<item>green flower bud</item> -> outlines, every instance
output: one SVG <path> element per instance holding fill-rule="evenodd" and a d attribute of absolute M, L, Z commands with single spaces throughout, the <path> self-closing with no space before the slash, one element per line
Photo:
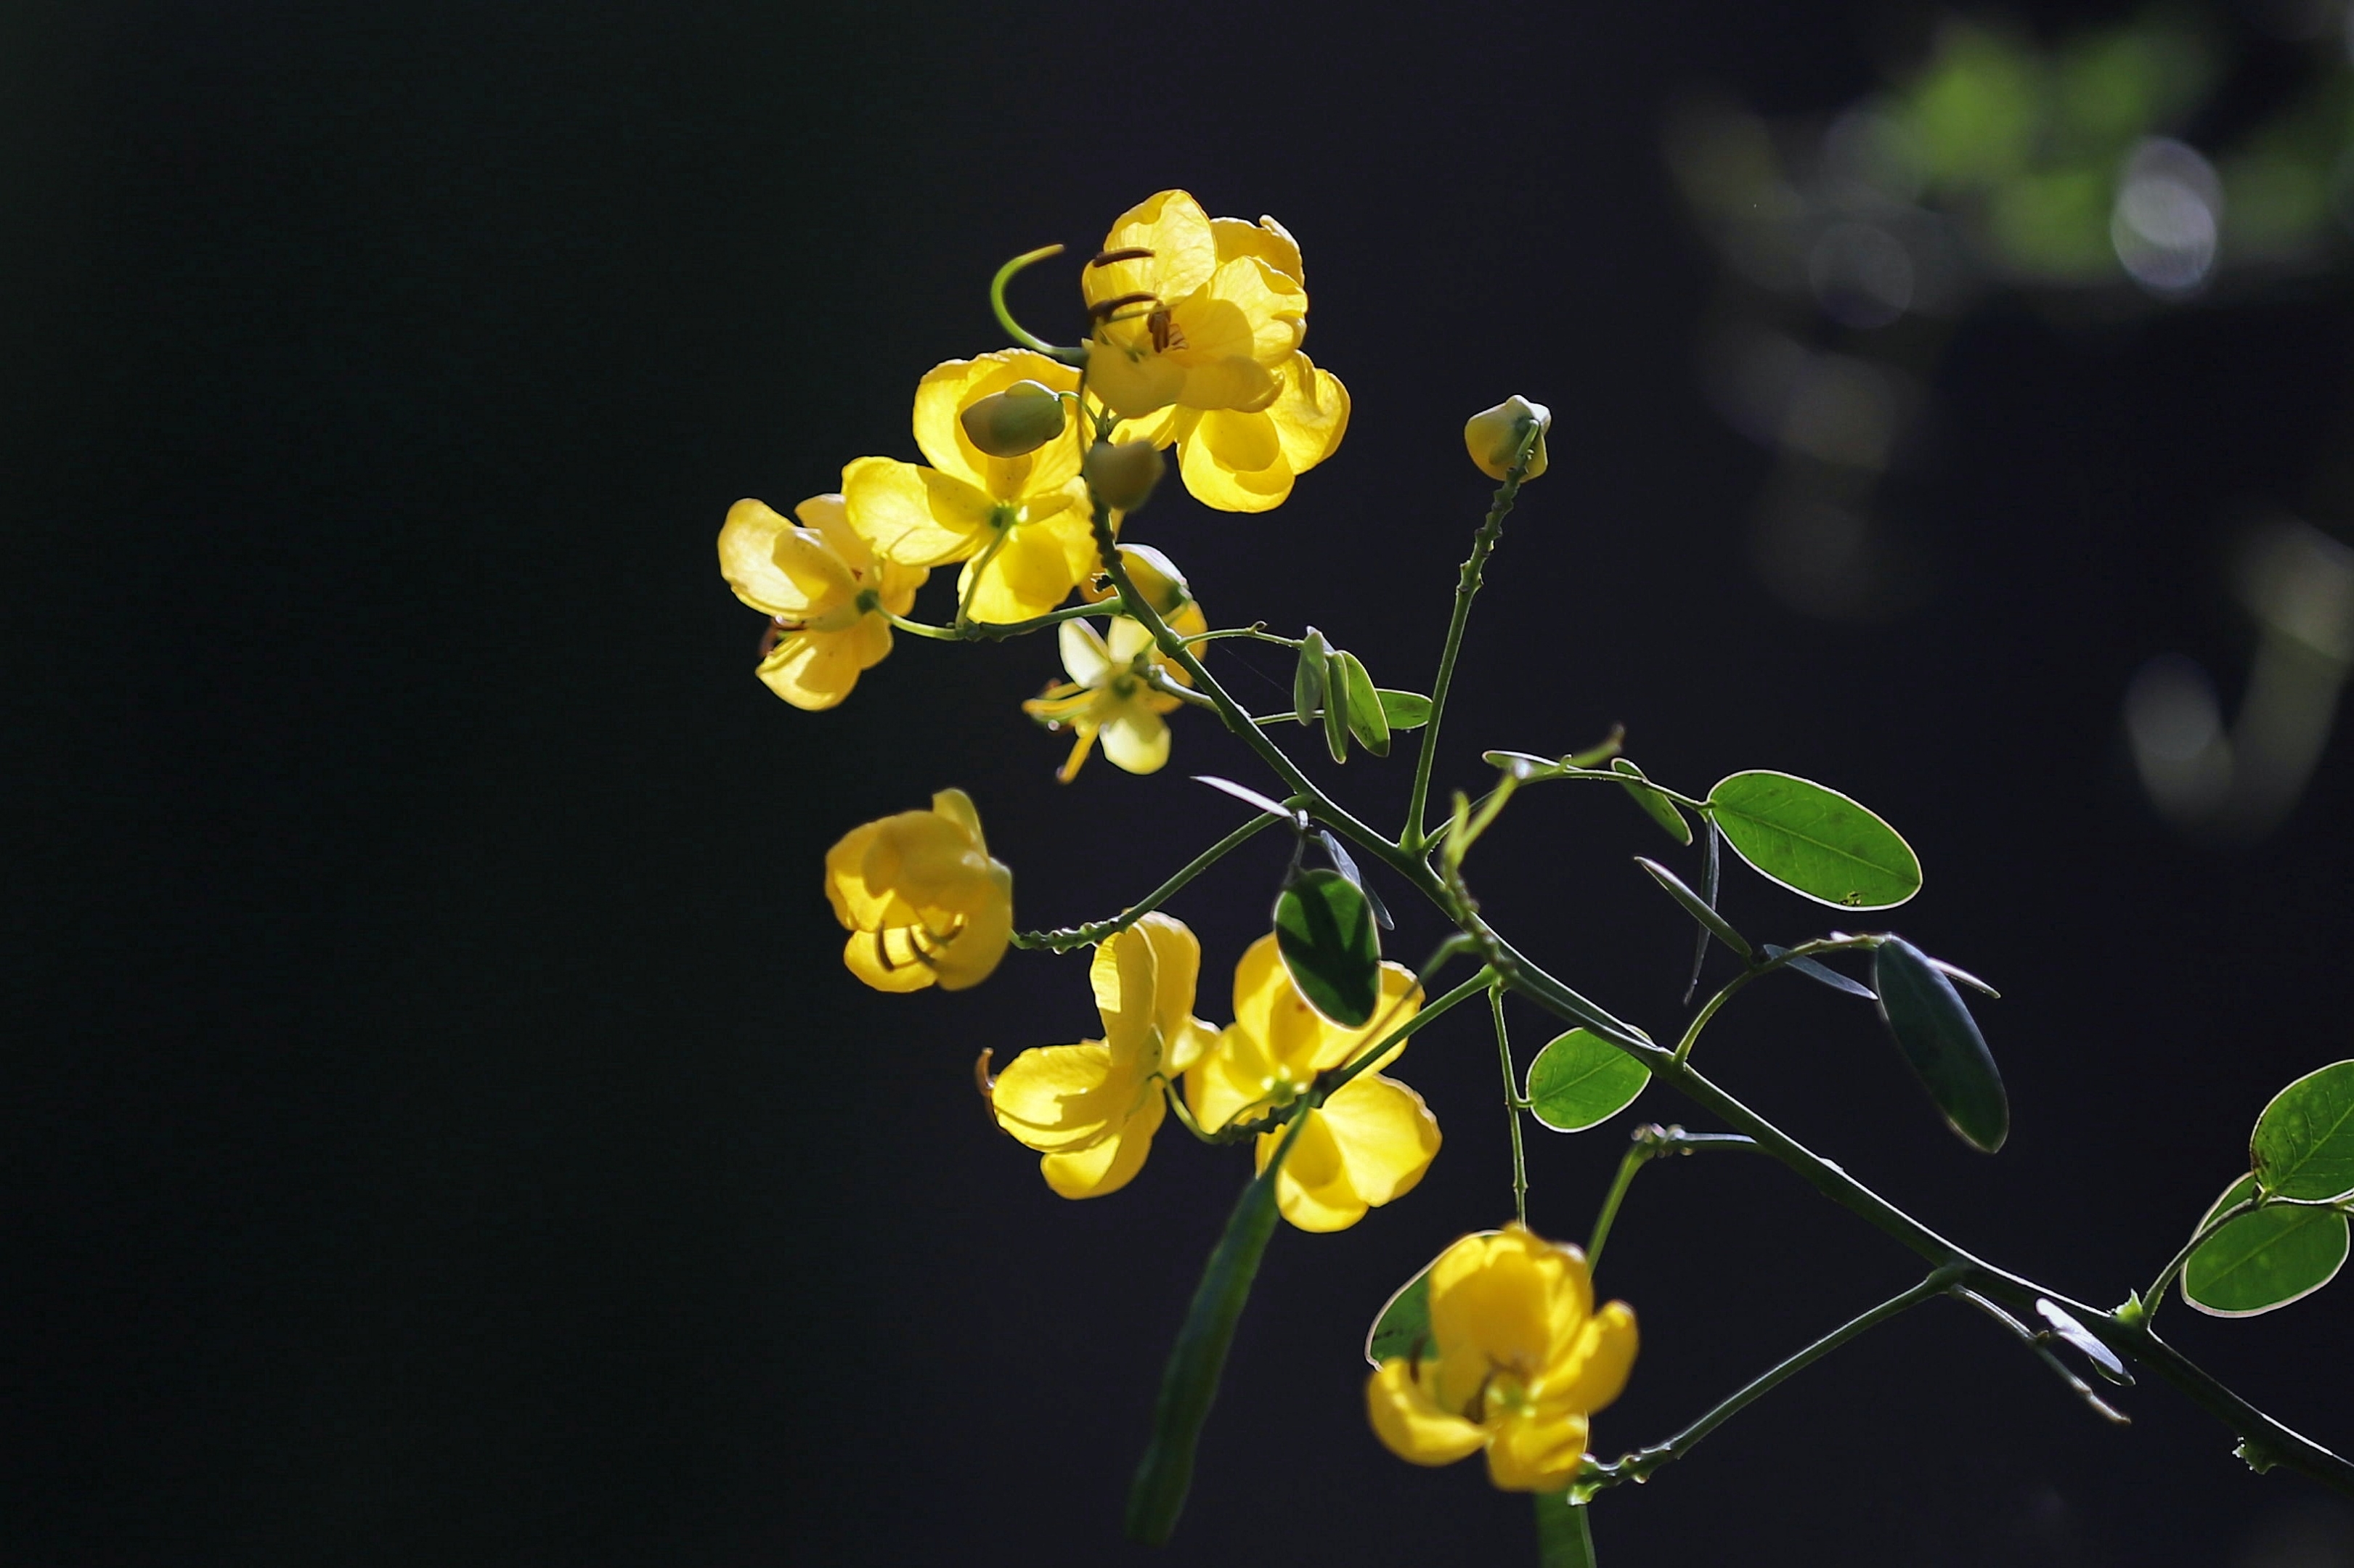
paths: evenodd
<path fill-rule="evenodd" d="M 1144 505 L 1167 466 L 1162 453 L 1148 440 L 1116 442 L 1097 442 L 1089 451 L 1083 464 L 1084 476 L 1094 493 L 1111 508 L 1125 513 L 1133 513 Z"/>
<path fill-rule="evenodd" d="M 1503 403 L 1472 417 L 1464 427 L 1467 448 L 1473 461 L 1487 476 L 1500 481 L 1508 476 L 1529 426 L 1533 423 L 1539 431 L 1522 479 L 1535 479 L 1546 470 L 1547 462 L 1544 431 L 1550 428 L 1550 408 L 1515 395 Z"/>
<path fill-rule="evenodd" d="M 1060 398 L 1049 388 L 1035 380 L 1022 380 L 1002 391 L 978 399 L 960 414 L 960 423 L 972 444 L 990 456 L 1007 459 L 1027 455 L 1062 433 L 1065 427 L 1065 411 Z"/>

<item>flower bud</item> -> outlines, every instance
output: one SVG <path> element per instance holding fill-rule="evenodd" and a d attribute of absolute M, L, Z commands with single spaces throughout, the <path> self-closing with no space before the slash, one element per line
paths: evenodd
<path fill-rule="evenodd" d="M 1487 476 L 1500 481 L 1508 476 L 1530 424 L 1533 423 L 1539 431 L 1522 479 L 1536 479 L 1547 467 L 1544 431 L 1550 428 L 1550 408 L 1515 395 L 1503 403 L 1472 417 L 1464 427 L 1467 448 L 1473 461 Z"/>
<path fill-rule="evenodd" d="M 1122 513 L 1132 513 L 1142 508 L 1166 467 L 1164 456 L 1149 439 L 1121 442 L 1098 442 L 1089 450 L 1082 468 L 1089 487 L 1103 503 Z"/>
<path fill-rule="evenodd" d="M 1023 380 L 1002 391 L 978 399 L 960 414 L 960 424 L 975 447 L 991 457 L 1009 459 L 1028 454 L 1061 434 L 1065 427 L 1065 414 L 1060 398 L 1049 388 L 1035 380 Z"/>

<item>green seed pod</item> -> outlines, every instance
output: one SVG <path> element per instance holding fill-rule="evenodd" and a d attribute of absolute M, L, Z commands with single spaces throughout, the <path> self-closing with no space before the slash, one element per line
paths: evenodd
<path fill-rule="evenodd" d="M 992 457 L 1007 459 L 1026 455 L 1063 433 L 1066 418 L 1061 398 L 1049 388 L 1034 380 L 1023 380 L 1000 392 L 978 399 L 960 414 L 960 424 L 975 447 Z"/>
<path fill-rule="evenodd" d="M 1533 423 L 1539 431 L 1522 479 L 1533 479 L 1544 472 L 1547 463 L 1544 432 L 1550 428 L 1550 408 L 1517 396 L 1467 420 L 1465 434 L 1468 450 L 1474 463 L 1488 476 L 1501 482 L 1508 476 L 1529 426 Z"/>
<path fill-rule="evenodd" d="M 1085 459 L 1083 472 L 1090 488 L 1104 503 L 1121 513 L 1132 513 L 1143 507 L 1166 467 L 1163 454 L 1149 440 L 1141 440 L 1118 443 L 1097 442 Z"/>

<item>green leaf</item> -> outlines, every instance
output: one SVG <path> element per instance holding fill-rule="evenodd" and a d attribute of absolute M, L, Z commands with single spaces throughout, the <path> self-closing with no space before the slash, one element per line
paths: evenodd
<path fill-rule="evenodd" d="M 1577 1027 L 1559 1035 L 1540 1052 L 1528 1071 L 1526 1093 L 1536 1120 L 1557 1132 L 1579 1132 L 1599 1125 L 1631 1105 L 1650 1079 L 1649 1069 L 1588 1030 Z"/>
<path fill-rule="evenodd" d="M 1665 866 L 1638 855 L 1635 861 L 1706 931 L 1715 936 L 1746 962 L 1751 957 L 1752 949 L 1744 938 L 1697 893 L 1692 890 Z"/>
<path fill-rule="evenodd" d="M 1312 723 L 1323 706 L 1327 683 L 1327 661 L 1328 644 L 1319 630 L 1310 627 L 1298 651 L 1294 685 L 1295 715 L 1299 723 L 1304 726 Z"/>
<path fill-rule="evenodd" d="M 2135 1380 L 2115 1351 L 2091 1333 L 2078 1320 L 2047 1298 L 2038 1297 L 2034 1308 L 2051 1333 L 2081 1353 L 2107 1382 L 2123 1386 L 2133 1386 Z"/>
<path fill-rule="evenodd" d="M 1330 830 L 1319 828 L 1318 834 L 1333 867 L 1358 887 L 1369 901 L 1377 927 L 1384 931 L 1394 930 L 1394 922 L 1376 890 L 1367 884 L 1360 869 L 1335 835 Z"/>
<path fill-rule="evenodd" d="M 1851 799 L 1817 784 L 1780 772 L 1755 770 L 1731 775 L 1713 787 L 1708 798 L 1712 815 L 1735 852 L 1761 874 L 1800 895 L 1840 907 L 1874 909 L 1897 906 L 1915 895 L 1923 883 L 1919 863 L 1911 847 L 1887 822 Z"/>
<path fill-rule="evenodd" d="M 1345 655 L 1336 650 L 1328 654 L 1324 669 L 1324 698 L 1322 719 L 1329 753 L 1335 763 L 1345 763 L 1348 752 L 1349 734 L 1349 710 Z"/>
<path fill-rule="evenodd" d="M 1275 906 L 1274 925 L 1280 957 L 1291 979 L 1314 1010 L 1344 1027 L 1362 1027 L 1373 1018 L 1379 999 L 1379 940 L 1371 905 L 1358 886 L 1338 871 L 1319 868 L 1303 871 L 1288 883 Z"/>
<path fill-rule="evenodd" d="M 1783 967 L 1812 979 L 1828 987 L 1869 1001 L 1877 1001 L 1874 992 L 1868 987 L 1813 959 L 1801 957 L 1788 959 Z M 1769 943 L 1760 945 L 1767 959 L 1783 959 L 1788 949 Z"/>
<path fill-rule="evenodd" d="M 1346 717 L 1349 729 L 1371 754 L 1378 758 L 1387 756 L 1391 747 L 1390 728 L 1379 694 L 1361 660 L 1354 653 L 1343 652 L 1337 655 L 1346 694 Z"/>
<path fill-rule="evenodd" d="M 1636 764 L 1622 757 L 1611 760 L 1612 771 L 1627 776 L 1630 781 L 1624 786 L 1628 795 L 1681 845 L 1688 846 L 1694 841 L 1691 826 L 1679 807 L 1664 794 L 1638 781 L 1646 777 Z"/>
<path fill-rule="evenodd" d="M 1893 937 L 1874 951 L 1873 984 L 1882 1019 L 1951 1128 L 1972 1146 L 1989 1154 L 2000 1149 L 2009 1129 L 2007 1097 L 1998 1069 L 1976 1023 L 1951 982 L 1918 948 Z"/>
<path fill-rule="evenodd" d="M 1428 1276 L 1438 1258 L 1435 1257 L 1395 1291 L 1377 1315 L 1365 1340 L 1364 1352 L 1368 1364 L 1377 1369 L 1387 1360 L 1408 1357 L 1435 1349 L 1429 1342 Z M 1474 1233 L 1484 1236 L 1499 1234 L 1491 1229 Z"/>
<path fill-rule="evenodd" d="M 2281 1206 L 2256 1210 L 2231 1221 L 2194 1252 L 2181 1273 L 2181 1291 L 2186 1303 L 2201 1312 L 2219 1317 L 2252 1317 L 2286 1305 L 2327 1285 L 2345 1263 L 2350 1247 L 2348 1216 L 2325 1207 Z M 2256 1193 L 2255 1176 L 2238 1177 L 2200 1221 L 2200 1230 L 2220 1213 Z"/>
<path fill-rule="evenodd" d="M 1376 693 L 1389 727 L 1394 731 L 1421 728 L 1428 723 L 1431 710 L 1430 698 L 1409 691 L 1377 688 Z"/>
<path fill-rule="evenodd" d="M 2332 1064 L 2296 1080 L 2280 1092 L 2264 1109 L 2256 1124 L 2251 1146 L 2254 1173 L 2268 1192 L 2287 1198 L 2332 1200 L 2354 1195 L 2354 1059 Z"/>

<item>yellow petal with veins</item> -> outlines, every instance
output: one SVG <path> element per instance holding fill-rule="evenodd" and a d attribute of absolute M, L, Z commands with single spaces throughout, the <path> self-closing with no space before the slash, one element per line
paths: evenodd
<path fill-rule="evenodd" d="M 1083 295 L 1089 305 L 1135 293 L 1150 293 L 1169 302 L 1197 291 L 1213 277 L 1219 261 L 1216 240 L 1208 216 L 1190 194 L 1178 189 L 1155 194 L 1120 216 L 1105 237 L 1104 252 L 1142 249 L 1151 254 L 1082 270 Z"/>
<path fill-rule="evenodd" d="M 965 559 L 985 544 L 993 510 L 991 500 L 977 487 L 935 470 L 884 458 L 862 458 L 847 465 L 843 471 L 843 490 L 851 523 L 882 556 L 907 567 L 931 567 Z"/>
<path fill-rule="evenodd" d="M 1101 1042 L 1072 1045 L 1026 1049 L 999 1075 L 991 1094 L 991 1110 L 1002 1129 L 1034 1150 L 1055 1152 L 1087 1150 L 1104 1140 L 1125 1119 L 1133 1098 L 1133 1081 L 1116 1071 L 1110 1049 Z"/>
<path fill-rule="evenodd" d="M 1536 1383 L 1532 1391 L 1541 1403 L 1591 1413 L 1606 1407 L 1622 1393 L 1638 1347 L 1635 1314 L 1625 1302 L 1612 1301 L 1586 1320 L 1569 1350 Z"/>
<path fill-rule="evenodd" d="M 1426 1172 L 1442 1144 L 1437 1122 L 1419 1095 L 1406 1086 L 1376 1073 L 1366 1073 L 1328 1096 L 1319 1112 L 1331 1128 L 1354 1192 L 1369 1205 L 1380 1206 L 1412 1191 Z"/>
<path fill-rule="evenodd" d="M 1590 1430 L 1585 1414 L 1575 1412 L 1541 1412 L 1533 1414 L 1507 1416 L 1497 1423 L 1487 1450 L 1490 1481 L 1500 1489 L 1536 1492 L 1559 1490 L 1573 1481 L 1582 1464 Z"/>
<path fill-rule="evenodd" d="M 1391 1358 L 1369 1377 L 1367 1386 L 1368 1415 L 1377 1437 L 1397 1457 L 1417 1465 L 1437 1466 L 1456 1462 L 1485 1446 L 1490 1437 L 1486 1428 L 1437 1405 L 1415 1374 L 1414 1365 L 1403 1358 Z"/>
<path fill-rule="evenodd" d="M 1041 1159 L 1041 1171 L 1051 1190 L 1065 1198 L 1078 1199 L 1106 1195 L 1121 1188 L 1136 1176 L 1149 1153 L 1151 1140 L 1166 1113 L 1166 1097 L 1156 1084 L 1144 1086 L 1145 1097 L 1129 1118 L 1115 1128 L 1104 1140 L 1083 1151 L 1046 1155 Z"/>
<path fill-rule="evenodd" d="M 1241 218 L 1221 217 L 1211 220 L 1217 259 L 1221 263 L 1244 256 L 1255 256 L 1291 280 L 1305 282 L 1299 246 L 1287 229 L 1273 217 L 1264 216 L 1256 225 Z"/>
<path fill-rule="evenodd" d="M 969 603 L 970 617 L 977 621 L 1003 624 L 1044 615 L 1060 605 L 1097 564 L 1088 519 L 1077 509 L 1066 509 L 1042 520 L 1013 525 L 1005 541 L 984 566 L 977 556 L 968 561 L 958 582 L 959 603 Z"/>
<path fill-rule="evenodd" d="M 806 534 L 764 503 L 748 498 L 732 505 L 717 541 L 721 573 L 741 601 L 766 613 L 802 619 L 855 592 L 849 567 L 825 547 L 821 539 Z"/>
<path fill-rule="evenodd" d="M 1155 772 L 1166 764 L 1172 749 L 1172 736 L 1165 720 L 1142 701 L 1122 705 L 1102 726 L 1099 738 L 1108 760 L 1130 774 L 1144 775 Z"/>
<path fill-rule="evenodd" d="M 1097 1006 L 1103 1022 L 1111 1061 L 1119 1071 L 1148 1073 L 1157 1069 L 1155 997 L 1158 965 L 1153 945 L 1147 934 L 1131 927 L 1112 936 L 1097 947 L 1090 962 L 1089 979 Z"/>
<path fill-rule="evenodd" d="M 1017 459 L 994 458 L 973 445 L 958 418 L 967 407 L 1023 381 L 1035 381 L 1056 392 L 1075 392 L 1080 380 L 1076 369 L 1029 350 L 1012 349 L 938 365 L 919 382 L 913 412 L 914 433 L 918 448 L 935 469 L 977 487 L 997 500 L 1007 501 L 1060 487 L 1076 473 L 1080 454 L 1077 442 L 1066 435 Z"/>
<path fill-rule="evenodd" d="M 756 669 L 757 677 L 788 703 L 805 711 L 822 711 L 839 705 L 852 692 L 862 668 L 856 631 L 795 633 L 783 636 Z M 878 622 L 887 637 L 888 624 Z"/>

